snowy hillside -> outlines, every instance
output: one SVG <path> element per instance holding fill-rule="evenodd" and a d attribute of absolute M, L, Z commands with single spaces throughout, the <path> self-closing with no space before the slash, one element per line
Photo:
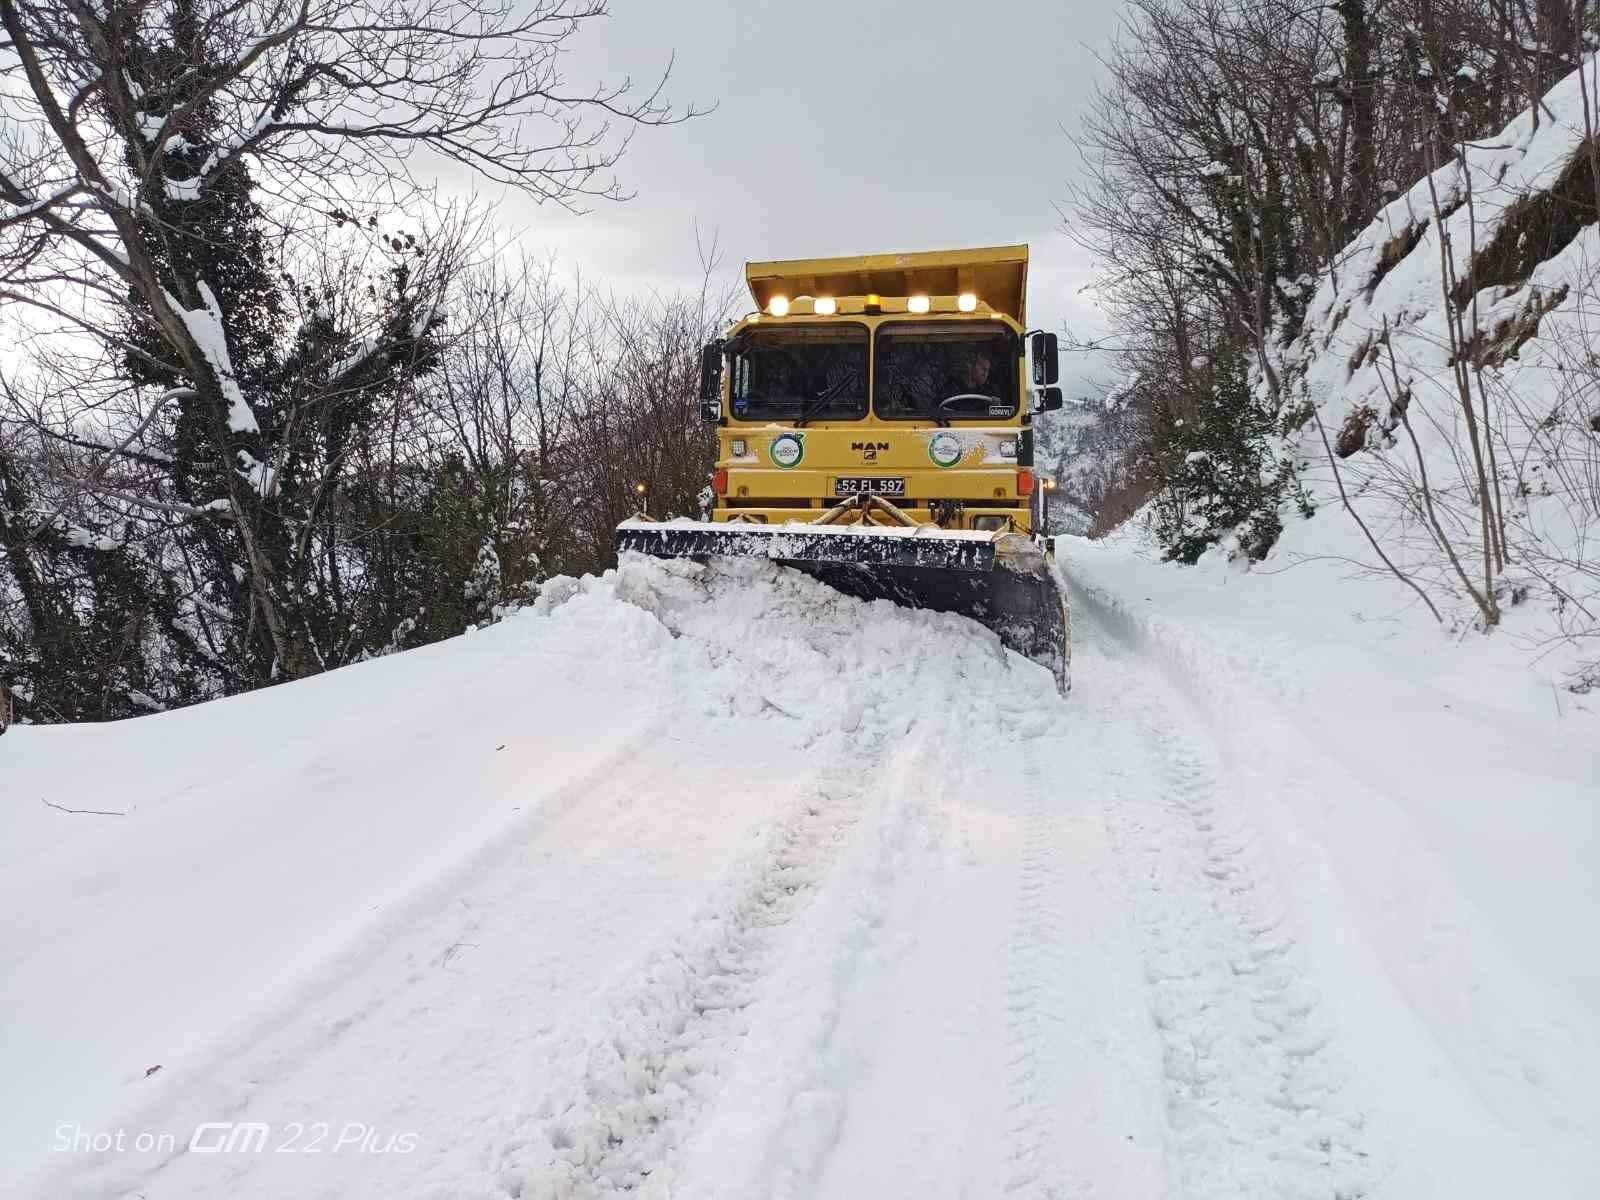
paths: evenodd
<path fill-rule="evenodd" d="M 1594 56 L 1495 137 L 1466 144 L 1460 155 L 1389 202 L 1321 278 L 1302 333 L 1279 365 L 1290 405 L 1307 404 L 1321 417 L 1305 428 L 1300 450 L 1322 514 L 1309 523 L 1292 522 L 1273 561 L 1280 567 L 1305 557 L 1341 556 L 1367 569 L 1378 587 L 1421 603 L 1392 573 L 1382 556 L 1415 581 L 1452 629 L 1498 621 L 1556 685 L 1584 692 L 1600 683 L 1600 563 L 1593 550 L 1600 532 L 1600 377 L 1595 352 L 1600 326 L 1600 181 L 1586 129 L 1597 126 Z M 1371 536 L 1342 511 L 1341 482 Z"/>
<path fill-rule="evenodd" d="M 1331 564 L 1248 581 L 1218 562 L 1184 573 L 1119 548 L 1065 540 L 1075 608 L 1075 691 L 1060 701 L 1047 674 L 960 619 L 859 603 L 763 563 L 715 571 L 632 560 L 606 578 L 551 583 L 536 608 L 474 635 L 230 700 L 108 726 L 16 727 L 0 739 L 0 1080 L 0 1191 L 42 1197 L 1052 1196 L 1585 1198 L 1600 1190 L 1600 965 L 1588 948 L 1600 916 L 1593 703 L 1538 687 L 1510 649 L 1494 643 L 1466 674 L 1448 645 L 1406 637 L 1379 593 L 1355 614 Z"/>

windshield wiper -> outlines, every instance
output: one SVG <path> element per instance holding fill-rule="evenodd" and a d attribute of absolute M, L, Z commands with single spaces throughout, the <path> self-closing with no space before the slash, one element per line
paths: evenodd
<path fill-rule="evenodd" d="M 825 397 L 813 401 L 802 408 L 800 412 L 794 419 L 793 423 L 796 428 L 804 427 L 806 422 L 822 414 L 823 410 L 831 403 L 831 397 Z"/>
<path fill-rule="evenodd" d="M 803 427 L 806 422 L 821 414 L 823 410 L 835 400 L 845 389 L 845 385 L 840 384 L 824 392 L 804 406 L 794 420 L 794 426 L 798 428 Z M 845 418 L 853 420 L 858 418 Z"/>

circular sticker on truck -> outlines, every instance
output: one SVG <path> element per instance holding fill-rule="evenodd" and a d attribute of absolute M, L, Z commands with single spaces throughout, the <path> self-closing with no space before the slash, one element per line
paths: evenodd
<path fill-rule="evenodd" d="M 769 447 L 769 457 L 775 466 L 785 469 L 794 467 L 802 460 L 804 453 L 803 440 L 798 436 L 791 434 L 783 434 L 773 440 Z"/>
<path fill-rule="evenodd" d="M 964 445 L 957 435 L 947 432 L 941 432 L 934 435 L 929 442 L 928 449 L 930 458 L 938 467 L 949 467 L 960 461 L 964 451 Z"/>

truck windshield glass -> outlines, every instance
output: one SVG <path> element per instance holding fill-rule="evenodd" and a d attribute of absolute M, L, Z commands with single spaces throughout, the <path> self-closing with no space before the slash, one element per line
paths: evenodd
<path fill-rule="evenodd" d="M 737 420 L 855 420 L 865 417 L 868 403 L 868 330 L 859 325 L 817 325 L 750 329 L 741 334 L 731 346 L 731 413 Z"/>
<path fill-rule="evenodd" d="M 1018 350 L 1015 336 L 1005 326 L 965 323 L 897 323 L 880 326 L 877 336 L 875 410 L 881 418 L 937 420 L 1007 419 L 1016 415 Z"/>

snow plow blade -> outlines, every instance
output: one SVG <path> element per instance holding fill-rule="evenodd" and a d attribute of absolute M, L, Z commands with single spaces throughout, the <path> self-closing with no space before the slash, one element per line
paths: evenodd
<path fill-rule="evenodd" d="M 995 632 L 1003 644 L 1050 670 L 1062 695 L 1068 690 L 1070 645 L 1066 601 L 1060 577 L 1040 546 L 1026 535 L 949 532 L 926 526 L 902 528 L 857 524 L 850 525 L 713 523 L 680 521 L 665 523 L 636 519 L 623 522 L 616 530 L 616 550 L 663 558 L 708 559 L 718 557 L 762 558 L 805 572 L 841 592 L 862 599 L 885 599 L 908 608 L 954 613 L 976 621 Z"/>

